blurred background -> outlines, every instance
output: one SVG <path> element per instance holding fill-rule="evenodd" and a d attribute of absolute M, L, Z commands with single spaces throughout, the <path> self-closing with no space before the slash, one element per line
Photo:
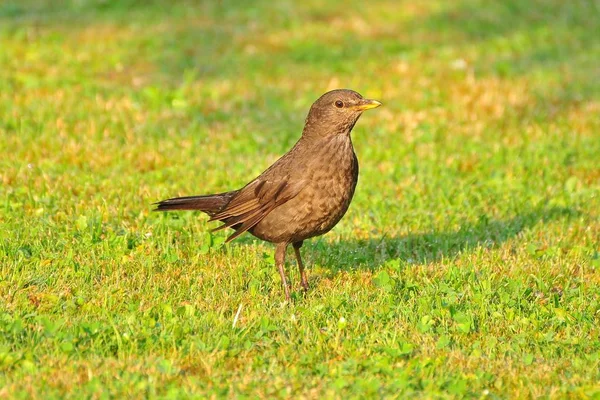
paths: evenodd
<path fill-rule="evenodd" d="M 218 171 L 220 164 L 245 175 L 259 173 L 270 159 L 247 171 L 247 154 L 275 157 L 290 147 L 300 133 L 303 118 L 312 101 L 329 88 L 348 87 L 384 102 L 386 107 L 360 124 L 357 139 L 361 155 L 378 159 L 385 174 L 402 167 L 394 161 L 407 149 L 425 159 L 440 158 L 451 165 L 483 162 L 486 156 L 474 154 L 448 159 L 455 150 L 430 151 L 437 140 L 463 148 L 464 140 L 493 143 L 508 149 L 520 140 L 548 140 L 552 132 L 535 132 L 538 125 L 572 120 L 575 134 L 580 115 L 598 113 L 600 39 L 597 1 L 493 1 L 359 2 L 336 4 L 254 1 L 242 4 L 235 1 L 37 1 L 3 1 L 0 5 L 1 30 L 0 79 L 5 151 L 20 160 L 31 161 L 48 173 L 61 168 L 68 172 L 87 170 L 92 180 L 105 178 L 124 179 L 142 172 L 156 171 L 185 191 L 199 187 L 178 174 L 177 167 L 210 168 L 218 187 L 223 179 L 238 179 Z M 230 158 L 214 161 L 199 154 L 226 146 Z M 3 173 L 5 184 L 24 176 Z"/>

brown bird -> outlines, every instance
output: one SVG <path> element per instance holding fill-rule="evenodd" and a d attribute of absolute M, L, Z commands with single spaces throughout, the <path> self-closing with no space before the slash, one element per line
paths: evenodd
<path fill-rule="evenodd" d="M 211 220 L 225 223 L 215 229 L 233 228 L 235 232 L 227 238 L 227 243 L 247 231 L 261 239 L 275 244 L 275 262 L 281 277 L 287 301 L 290 297 L 284 269 L 286 249 L 289 244 L 293 245 L 301 278 L 301 284 L 304 290 L 308 290 L 308 283 L 300 252 L 304 240 L 327 232 L 333 228 L 347 211 L 354 193 L 358 178 L 359 168 L 351 140 L 350 133 L 363 111 L 380 106 L 380 102 L 364 98 L 357 92 L 345 89 L 339 89 L 324 93 L 310 108 L 301 137 L 292 149 L 256 178 L 241 189 L 218 194 L 174 198 L 158 202 L 155 211 L 186 210 L 199 210 L 208 214 Z"/>

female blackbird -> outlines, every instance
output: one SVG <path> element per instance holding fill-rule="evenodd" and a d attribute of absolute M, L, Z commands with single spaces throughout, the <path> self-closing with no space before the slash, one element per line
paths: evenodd
<path fill-rule="evenodd" d="M 156 211 L 185 210 L 197 210 L 205 212 L 211 217 L 209 221 L 220 221 L 225 223 L 214 230 L 232 228 L 236 231 L 226 240 L 232 240 L 246 231 L 261 239 L 276 244 L 275 261 L 283 283 L 286 299 L 290 299 L 284 268 L 286 250 L 289 243 L 293 245 L 301 277 L 301 284 L 305 291 L 309 288 L 300 253 L 300 249 L 305 239 L 324 234 L 333 228 L 347 211 L 357 184 L 359 168 L 350 135 L 352 129 L 363 111 L 380 106 L 380 102 L 364 98 L 357 92 L 345 89 L 339 89 L 324 93 L 310 108 L 301 137 L 292 149 L 256 178 L 241 189 L 218 194 L 174 198 L 158 202 Z"/>

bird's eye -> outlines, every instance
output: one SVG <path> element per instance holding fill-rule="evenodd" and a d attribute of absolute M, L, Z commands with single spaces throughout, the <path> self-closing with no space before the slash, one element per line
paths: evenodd
<path fill-rule="evenodd" d="M 338 100 L 335 102 L 335 106 L 338 108 L 340 108 L 344 107 L 344 103 L 340 100 Z"/>

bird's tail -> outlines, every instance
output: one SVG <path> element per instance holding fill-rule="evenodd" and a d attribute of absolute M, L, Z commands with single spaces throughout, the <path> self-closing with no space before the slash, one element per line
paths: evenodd
<path fill-rule="evenodd" d="M 218 212 L 226 206 L 236 192 L 235 191 L 218 194 L 197 196 L 193 196 L 173 198 L 154 203 L 157 207 L 152 211 L 190 210 L 197 210 L 202 211 L 211 216 Z"/>

